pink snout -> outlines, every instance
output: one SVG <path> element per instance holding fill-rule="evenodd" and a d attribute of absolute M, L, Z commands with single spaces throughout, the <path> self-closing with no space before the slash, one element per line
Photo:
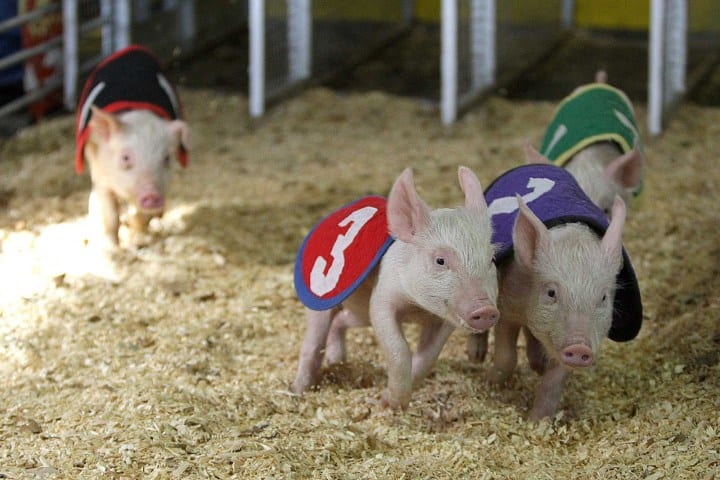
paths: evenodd
<path fill-rule="evenodd" d="M 483 306 L 469 313 L 464 320 L 472 329 L 479 331 L 485 331 L 497 324 L 500 314 L 497 308 L 493 306 Z"/>
<path fill-rule="evenodd" d="M 162 195 L 156 192 L 147 192 L 142 195 L 139 200 L 139 205 L 141 209 L 150 211 L 161 210 L 164 206 L 164 199 Z"/>
<path fill-rule="evenodd" d="M 561 359 L 564 364 L 574 367 L 587 367 L 593 364 L 593 352 L 587 345 L 581 344 L 574 344 L 563 349 L 561 353 Z"/>

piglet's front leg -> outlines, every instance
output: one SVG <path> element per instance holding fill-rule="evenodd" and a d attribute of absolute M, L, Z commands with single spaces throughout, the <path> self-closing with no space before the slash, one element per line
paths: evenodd
<path fill-rule="evenodd" d="M 433 319 L 424 326 L 419 339 L 417 349 L 412 358 L 412 379 L 414 387 L 418 385 L 430 372 L 435 364 L 440 353 L 444 345 L 448 338 L 454 330 L 453 326 L 446 322 L 441 321 L 437 319 Z"/>
<path fill-rule="evenodd" d="M 119 223 L 119 203 L 115 194 L 109 189 L 97 186 L 93 186 L 92 190 L 89 197 L 89 203 L 88 208 L 90 221 L 94 224 L 101 224 L 105 240 L 112 246 L 117 246 L 119 242 L 118 237 Z"/>
<path fill-rule="evenodd" d="M 553 360 L 549 364 L 547 369 L 543 375 L 537 390 L 533 406 L 529 414 L 529 419 L 534 421 L 553 416 L 559 403 L 566 378 L 568 374 L 567 368 Z"/>
<path fill-rule="evenodd" d="M 370 314 L 371 320 L 378 342 L 381 347 L 387 362 L 388 385 L 382 395 L 381 403 L 385 406 L 394 409 L 407 409 L 410 400 L 412 389 L 412 353 L 402 331 L 398 316 L 397 309 L 391 306 L 386 302 L 371 302 Z"/>

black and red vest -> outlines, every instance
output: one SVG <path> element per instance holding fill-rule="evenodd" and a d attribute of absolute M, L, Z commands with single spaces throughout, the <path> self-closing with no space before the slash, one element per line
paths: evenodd
<path fill-rule="evenodd" d="M 90 133 L 88 126 L 92 113 L 91 106 L 94 105 L 108 113 L 115 113 L 124 111 L 141 109 L 150 111 L 167 120 L 184 119 L 183 110 L 174 87 L 163 74 L 161 64 L 155 55 L 147 48 L 137 45 L 131 45 L 112 54 L 95 67 L 85 84 L 78 104 L 76 124 L 76 151 L 75 166 L 77 173 L 82 173 L 84 167 L 83 154 L 85 145 Z M 187 166 L 188 158 L 187 146 L 181 145 L 178 151 L 178 160 L 183 167 Z"/>

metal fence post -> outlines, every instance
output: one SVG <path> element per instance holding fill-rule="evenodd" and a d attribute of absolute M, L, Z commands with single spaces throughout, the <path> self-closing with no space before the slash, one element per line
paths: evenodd
<path fill-rule="evenodd" d="M 442 0 L 441 27 L 441 119 L 443 124 L 448 125 L 454 121 L 457 115 L 458 105 L 458 36 L 457 32 L 458 28 L 458 11 L 457 0 Z"/>
<path fill-rule="evenodd" d="M 249 0 L 249 10 L 248 14 L 249 30 L 249 87 L 249 112 L 252 117 L 259 117 L 264 113 L 265 81 L 265 11 L 264 0 Z"/>
<path fill-rule="evenodd" d="M 650 15 L 649 49 L 648 72 L 648 130 L 651 135 L 658 135 L 662 130 L 663 92 L 663 77 L 664 69 L 663 60 L 664 38 L 665 32 L 664 28 L 665 22 L 665 0 L 651 0 L 650 6 L 651 10 Z"/>
<path fill-rule="evenodd" d="M 288 69 L 290 81 L 302 80 L 310 77 L 311 71 L 312 30 L 310 0 L 288 0 L 287 5 L 287 14 L 288 30 L 287 34 L 288 44 Z"/>
<path fill-rule="evenodd" d="M 113 17 L 114 43 L 114 49 L 116 50 L 121 49 L 129 45 L 131 41 L 131 17 L 130 0 L 114 0 Z"/>
<path fill-rule="evenodd" d="M 496 15 L 495 0 L 471 0 L 471 34 L 472 70 L 472 90 L 477 90 L 490 85 L 495 81 L 496 59 Z"/>
<path fill-rule="evenodd" d="M 63 59 L 64 63 L 63 78 L 63 84 L 64 104 L 67 109 L 71 111 L 75 110 L 77 99 L 77 89 L 79 62 L 78 53 L 78 21 L 77 0 L 64 0 L 62 5 L 63 23 Z"/>

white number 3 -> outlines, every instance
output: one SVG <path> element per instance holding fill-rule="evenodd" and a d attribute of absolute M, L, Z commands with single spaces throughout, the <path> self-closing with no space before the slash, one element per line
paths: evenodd
<path fill-rule="evenodd" d="M 374 207 L 367 206 L 353 212 L 340 222 L 338 226 L 343 227 L 351 223 L 351 225 L 347 232 L 338 236 L 331 250 L 330 255 L 333 260 L 326 274 L 324 273 L 327 265 L 325 258 L 321 256 L 317 256 L 310 273 L 310 290 L 318 296 L 322 296 L 331 291 L 336 287 L 345 265 L 345 259 L 344 252 L 352 243 L 359 232 L 366 223 L 374 216 L 378 209 Z"/>

